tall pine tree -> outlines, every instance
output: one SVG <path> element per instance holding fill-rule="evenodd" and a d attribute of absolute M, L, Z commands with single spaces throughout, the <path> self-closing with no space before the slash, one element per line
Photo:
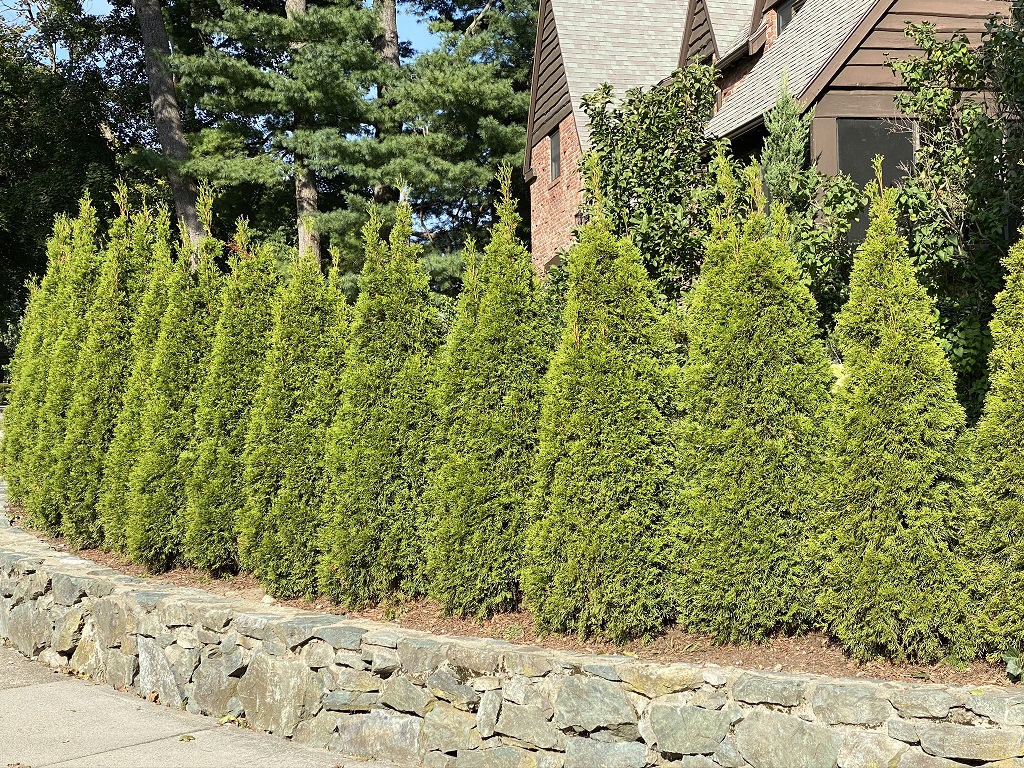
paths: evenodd
<path fill-rule="evenodd" d="M 186 482 L 186 497 L 182 549 L 186 562 L 216 574 L 237 569 L 235 521 L 244 506 L 243 455 L 248 418 L 264 364 L 271 327 L 275 276 L 273 255 L 266 248 L 253 245 L 247 224 L 242 223 L 235 237 L 229 275 L 225 278 L 208 370 L 198 397 L 194 444 L 184 461 L 194 467 Z"/>
<path fill-rule="evenodd" d="M 437 368 L 434 398 L 438 412 L 428 488 L 429 516 L 426 554 L 428 593 L 453 614 L 484 616 L 516 606 L 520 598 L 519 573 L 523 554 L 533 457 L 536 449 L 542 379 L 549 355 L 542 329 L 540 301 L 529 251 L 515 235 L 520 220 L 511 193 L 511 171 L 506 167 L 501 173 L 502 195 L 498 218 L 477 275 L 468 281 L 460 300 L 455 321 Z"/>
<path fill-rule="evenodd" d="M 325 506 L 330 523 L 325 533 L 320 579 L 324 592 L 353 606 L 423 593 L 423 556 L 419 537 L 432 413 L 428 403 L 429 364 L 440 332 L 438 313 L 430 303 L 428 278 L 418 262 L 419 249 L 410 244 L 411 210 L 402 204 L 388 243 L 380 239 L 381 220 L 373 215 L 364 230 L 366 257 L 360 283 L 360 294 L 353 312 L 340 407 L 328 441 L 328 468 L 330 483 Z"/>
<path fill-rule="evenodd" d="M 679 374 L 674 345 L 657 303 L 657 290 L 646 270 L 640 253 L 630 240 L 617 238 L 599 206 L 569 254 L 569 287 L 562 337 L 546 377 L 539 433 L 539 448 L 531 510 L 534 521 L 528 533 L 523 583 L 524 594 L 539 626 L 546 631 L 573 631 L 585 636 L 606 636 L 616 641 L 653 634 L 674 617 L 675 592 L 668 580 L 671 533 L 668 516 L 668 489 L 675 462 L 670 417 L 673 412 Z"/>
<path fill-rule="evenodd" d="M 938 341 L 938 319 L 934 303 L 916 278 L 905 238 L 897 234 L 892 189 L 876 196 L 868 236 L 855 257 L 849 301 L 838 317 L 836 334 L 845 372 L 827 421 L 830 451 L 828 472 L 814 522 L 817 536 L 808 561 L 820 565 L 818 606 L 823 624 L 855 658 L 889 657 L 898 660 L 932 660 L 944 655 L 966 660 L 975 654 L 972 597 L 977 576 L 970 561 L 976 556 L 966 536 L 973 510 L 958 442 L 966 426 L 966 416 L 956 397 L 953 370 Z"/>

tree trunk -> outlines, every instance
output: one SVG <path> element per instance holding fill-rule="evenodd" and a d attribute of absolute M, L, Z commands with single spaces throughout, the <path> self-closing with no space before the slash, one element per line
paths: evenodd
<path fill-rule="evenodd" d="M 315 172 L 306 167 L 302 155 L 296 151 L 293 161 L 293 168 L 295 183 L 298 241 L 298 246 L 300 257 L 311 251 L 319 260 L 321 256 L 320 237 L 310 219 L 319 212 L 318 203 L 317 178 Z M 307 12 L 307 0 L 285 0 L 285 11 L 288 19 L 293 20 Z M 304 128 L 302 116 L 296 113 L 294 121 L 294 130 Z M 302 42 L 294 41 L 290 46 L 293 52 L 301 48 Z"/>
<path fill-rule="evenodd" d="M 383 62 L 397 70 L 401 68 L 401 63 L 397 22 L 397 0 L 374 0 L 373 5 L 382 32 L 375 41 L 375 47 Z M 374 186 L 374 202 L 381 204 L 396 202 L 399 198 L 399 190 L 381 182 Z M 395 135 L 402 129 L 400 124 L 380 122 L 374 126 L 376 138 L 380 140 L 389 135 Z M 386 104 L 387 83 L 377 83 L 378 98 L 382 104 Z"/>
<path fill-rule="evenodd" d="M 175 166 L 189 159 L 190 151 L 186 138 L 169 65 L 171 49 L 159 0 L 132 0 L 142 36 L 148 85 L 155 124 L 162 152 Z M 180 175 L 174 166 L 167 171 L 179 221 L 193 245 L 208 234 L 197 213 L 198 185 L 195 180 Z"/>

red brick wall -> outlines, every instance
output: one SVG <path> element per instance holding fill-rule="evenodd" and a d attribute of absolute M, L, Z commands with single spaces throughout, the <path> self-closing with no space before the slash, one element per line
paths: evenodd
<path fill-rule="evenodd" d="M 533 148 L 532 164 L 535 177 L 531 185 L 531 209 L 532 253 L 534 267 L 542 275 L 560 251 L 568 250 L 572 243 L 572 232 L 576 225 L 575 219 L 581 202 L 582 183 L 579 170 L 582 153 L 574 116 L 570 115 L 560 125 L 561 139 L 561 174 L 557 180 L 551 181 L 550 154 L 550 139 L 546 136 Z"/>

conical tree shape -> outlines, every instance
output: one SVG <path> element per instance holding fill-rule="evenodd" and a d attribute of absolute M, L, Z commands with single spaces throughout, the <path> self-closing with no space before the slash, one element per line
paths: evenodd
<path fill-rule="evenodd" d="M 186 485 L 187 502 L 184 520 L 183 554 L 188 563 L 215 574 L 237 569 L 235 522 L 245 503 L 245 485 L 243 479 L 245 435 L 251 410 L 265 360 L 271 327 L 275 278 L 273 256 L 266 248 L 252 247 L 247 227 L 243 225 L 236 236 L 231 261 L 231 273 L 224 281 L 209 367 L 198 400 L 195 445 L 185 462 L 194 466 Z"/>
<path fill-rule="evenodd" d="M 238 529 L 243 566 L 254 573 L 267 590 L 281 597 L 314 596 L 317 586 L 318 538 L 323 522 L 326 438 L 339 403 L 347 327 L 347 306 L 337 284 L 337 268 L 331 271 L 332 280 L 325 284 L 317 257 L 310 251 L 293 262 L 290 282 L 277 303 L 273 335 L 246 442 L 246 483 L 249 497 Z"/>
<path fill-rule="evenodd" d="M 532 463 L 536 449 L 542 382 L 549 354 L 541 325 L 541 310 L 529 250 L 514 236 L 519 222 L 515 200 L 510 197 L 510 175 L 506 169 L 502 178 L 503 199 L 498 208 L 498 218 L 477 275 L 466 282 L 451 332 L 437 369 L 434 399 L 438 413 L 427 498 L 431 506 L 426 547 L 428 593 L 452 614 L 485 616 L 517 606 L 521 595 L 519 583 L 531 486 Z"/>
<path fill-rule="evenodd" d="M 21 329 L 21 336 L 13 357 L 10 370 L 11 385 L 8 403 L 3 416 L 3 475 L 8 484 L 9 499 L 16 504 L 23 503 L 27 488 L 27 464 L 31 447 L 35 445 L 35 437 L 40 407 L 45 399 L 47 361 L 57 335 L 57 324 L 52 320 L 62 273 L 72 253 L 72 222 L 67 218 L 59 215 L 55 222 L 54 231 L 47 248 L 47 270 L 38 286 L 32 289 Z"/>
<path fill-rule="evenodd" d="M 72 399 L 79 356 L 88 334 L 87 315 L 95 294 L 102 258 L 96 243 L 97 217 L 90 200 L 86 198 L 82 202 L 79 215 L 73 223 L 71 257 L 62 273 L 58 294 L 50 320 L 58 334 L 47 360 L 45 398 L 39 410 L 37 429 L 29 457 L 28 469 L 29 485 L 25 500 L 25 507 L 34 525 L 51 532 L 59 531 L 61 512 L 60 498 L 53 482 L 53 472 L 66 432 L 66 418 Z"/>
<path fill-rule="evenodd" d="M 937 340 L 937 314 L 933 303 L 916 279 L 905 239 L 897 234 L 891 190 L 873 202 L 871 228 L 855 258 L 849 302 L 839 314 L 836 335 L 844 363 L 844 379 L 837 392 L 826 424 L 831 447 L 825 494 L 816 523 L 817 540 L 808 562 L 821 564 L 818 605 L 824 626 L 859 660 L 883 655 L 898 660 L 932 660 L 944 655 L 965 660 L 974 656 L 972 591 L 975 580 L 965 536 L 972 511 L 958 441 L 965 428 L 965 414 L 956 397 L 953 371 Z"/>
<path fill-rule="evenodd" d="M 545 379 L 539 435 L 539 448 L 523 581 L 524 594 L 539 627 L 546 631 L 574 631 L 583 636 L 605 636 L 618 641 L 655 632 L 673 617 L 676 602 L 667 577 L 671 538 L 666 493 L 675 463 L 670 421 L 679 374 L 674 346 L 656 303 L 657 292 L 644 267 L 640 253 L 629 240 L 614 237 L 609 221 L 597 211 L 568 255 L 569 285 L 562 338 Z"/>
<path fill-rule="evenodd" d="M 418 533 L 422 513 L 425 470 L 432 415 L 428 404 L 429 358 L 440 333 L 438 315 L 429 298 L 428 277 L 420 265 L 417 248 L 410 245 L 411 210 L 402 205 L 388 244 L 380 239 L 381 220 L 375 214 L 364 229 L 366 259 L 360 281 L 360 293 L 353 312 L 340 407 L 328 441 L 328 470 L 331 479 L 326 507 L 329 526 L 324 539 L 324 555 L 320 570 L 322 591 L 352 606 L 422 593 L 423 555 Z"/>
<path fill-rule="evenodd" d="M 780 206 L 773 215 L 774 233 L 762 211 L 751 213 L 742 232 L 727 212 L 709 237 L 708 254 L 687 315 L 688 361 L 683 370 L 682 404 L 685 415 L 679 426 L 681 495 L 677 498 L 681 542 L 680 625 L 713 634 L 721 641 L 761 641 L 777 630 L 796 630 L 810 619 L 801 557 L 809 503 L 824 460 L 818 417 L 823 416 L 832 380 L 830 363 L 818 335 L 816 301 L 801 280 L 797 261 L 789 248 L 786 215 Z"/>
<path fill-rule="evenodd" d="M 172 250 L 169 212 L 164 208 L 156 216 L 148 281 L 131 329 L 130 373 L 107 451 L 103 459 L 97 511 L 105 548 L 122 553 L 127 551 L 126 526 L 128 512 L 129 478 L 138 455 L 142 412 L 149 395 L 154 351 L 159 334 L 161 321 L 167 307 L 168 284 L 173 275 Z"/>
<path fill-rule="evenodd" d="M 152 216 L 145 209 L 129 215 L 124 188 L 119 191 L 120 216 L 113 222 L 95 297 L 87 318 L 88 334 L 78 362 L 72 399 L 67 418 L 67 433 L 54 470 L 54 496 L 62 506 L 61 531 L 73 546 L 92 547 L 102 543 L 97 508 L 104 458 L 111 439 L 131 369 L 131 327 L 150 271 L 155 230 Z"/>
<path fill-rule="evenodd" d="M 1004 290 L 995 298 L 996 310 L 991 326 L 994 347 L 989 357 L 990 388 L 985 401 L 983 414 L 975 433 L 975 464 L 978 471 L 983 520 L 987 529 L 987 552 L 997 565 L 994 579 L 988 588 L 990 596 L 985 610 L 990 636 L 1002 648 L 1011 647 L 1019 651 L 1024 650 L 1024 549 L 1021 533 L 1024 528 L 1024 366 L 1024 240 L 1020 240 L 1004 260 L 1006 279 Z"/>
<path fill-rule="evenodd" d="M 195 273 L 190 272 L 189 245 L 184 245 L 168 281 L 167 309 L 161 321 L 160 332 L 154 351 L 147 398 L 141 413 L 137 460 L 129 475 L 129 494 L 127 502 L 127 548 L 130 558 L 154 571 L 169 569 L 179 559 L 185 501 L 185 482 L 192 468 L 187 450 L 193 434 L 201 384 L 204 380 L 218 315 L 220 278 L 212 259 L 221 252 L 221 242 L 206 237 L 200 244 L 201 253 Z"/>

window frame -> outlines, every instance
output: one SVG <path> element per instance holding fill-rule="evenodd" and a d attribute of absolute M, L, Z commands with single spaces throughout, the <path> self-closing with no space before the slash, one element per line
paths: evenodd
<path fill-rule="evenodd" d="M 562 176 L 561 161 L 561 132 L 559 126 L 554 129 L 549 136 L 550 178 L 551 183 L 557 180 Z"/>

